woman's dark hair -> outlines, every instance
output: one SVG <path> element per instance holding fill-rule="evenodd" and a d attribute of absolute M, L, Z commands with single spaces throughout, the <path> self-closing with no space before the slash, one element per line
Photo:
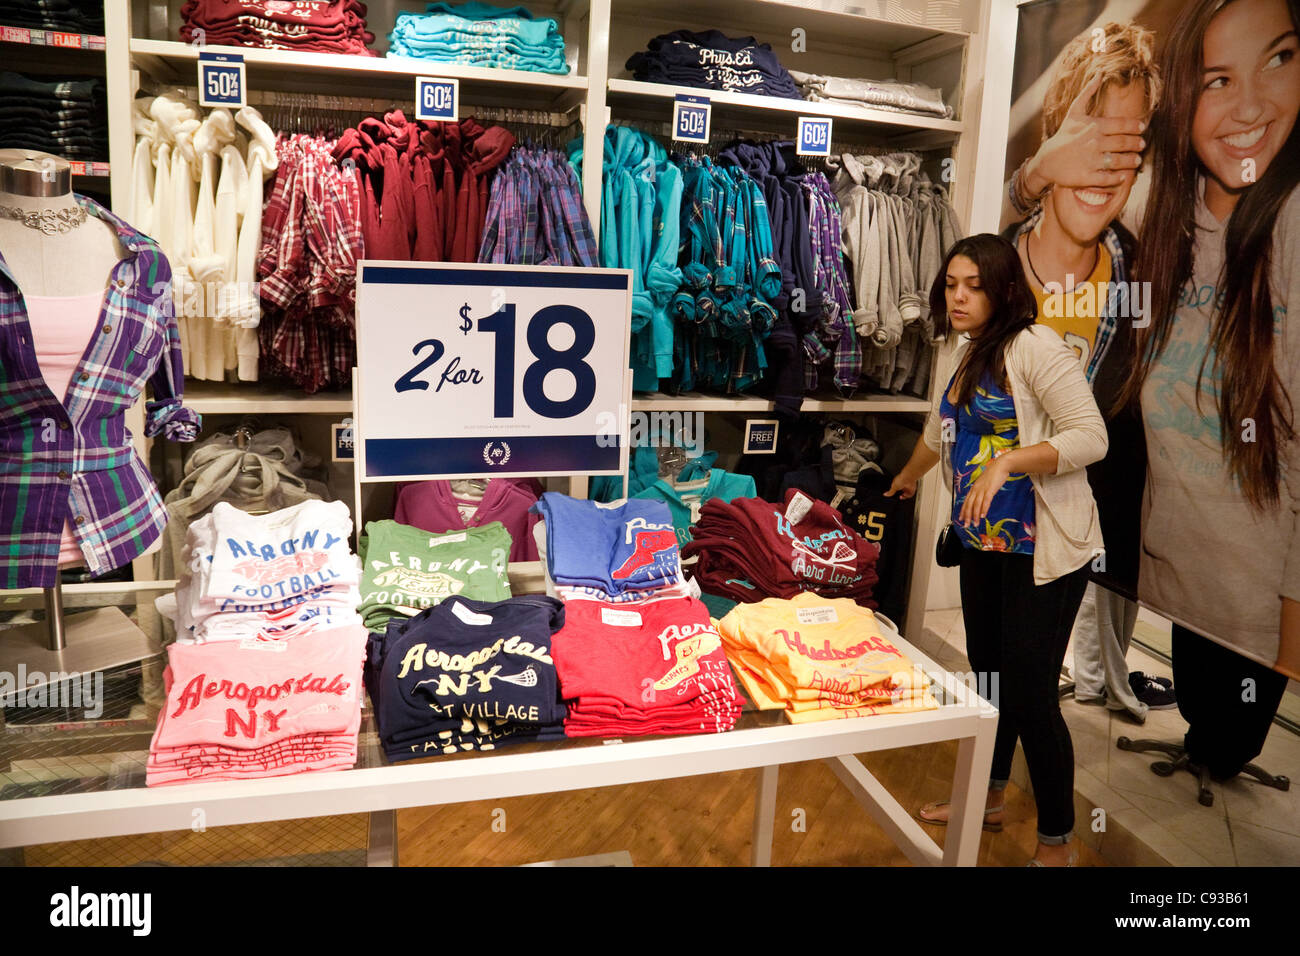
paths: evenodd
<path fill-rule="evenodd" d="M 1005 348 L 1019 332 L 1035 323 L 1037 312 L 1036 300 L 1028 284 L 1015 246 L 1006 239 L 990 233 L 983 233 L 961 239 L 950 248 L 930 290 L 929 302 L 936 335 L 947 338 L 954 333 L 947 314 L 946 283 L 949 264 L 957 255 L 969 259 L 977 267 L 982 289 L 992 305 L 992 314 L 981 332 L 973 338 L 956 379 L 957 406 L 966 404 L 973 398 L 977 384 L 989 380 L 1005 388 Z"/>
<path fill-rule="evenodd" d="M 1276 370 L 1274 314 L 1269 284 L 1274 228 L 1280 210 L 1300 180 L 1300 121 L 1263 174 L 1242 193 L 1225 227 L 1225 270 L 1218 283 L 1222 301 L 1214 317 L 1209 347 L 1198 369 L 1197 400 L 1209 355 L 1214 355 L 1212 372 L 1221 375 L 1217 401 L 1224 456 L 1250 505 L 1258 510 L 1279 500 L 1279 455 L 1282 445 L 1295 437 L 1292 402 Z M 1203 43 L 1210 21 L 1233 0 L 1198 0 L 1185 6 L 1166 39 L 1161 67 L 1166 96 L 1151 120 L 1149 162 L 1152 176 L 1132 278 L 1148 283 L 1147 328 L 1135 328 L 1136 360 L 1116 404 L 1116 410 L 1138 398 L 1155 362 L 1167 345 L 1180 293 L 1192 275 L 1199 176 L 1206 174 L 1194 152 L 1191 130 L 1203 83 Z M 1239 441 L 1244 419 L 1255 421 L 1255 441 Z M 1300 0 L 1286 0 L 1293 26 L 1300 28 Z"/>

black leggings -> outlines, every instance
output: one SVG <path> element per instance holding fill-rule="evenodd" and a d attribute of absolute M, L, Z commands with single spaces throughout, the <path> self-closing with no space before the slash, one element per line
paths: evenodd
<path fill-rule="evenodd" d="M 966 549 L 960 562 L 960 586 L 968 656 L 982 686 L 989 687 L 999 714 L 991 771 L 991 785 L 997 787 L 1009 780 L 1017 738 L 1022 742 L 1038 810 L 1038 837 L 1044 843 L 1065 843 L 1071 836 L 1074 823 L 1074 756 L 1069 730 L 1059 708 L 1059 676 L 1073 625 L 1087 582 L 1087 565 L 1044 585 L 1033 584 L 1033 556 Z"/>
<path fill-rule="evenodd" d="M 1216 779 L 1225 780 L 1238 774 L 1246 764 L 1260 754 L 1287 686 L 1287 677 L 1175 623 L 1172 628 L 1173 673 L 1179 711 L 1188 724 L 1184 745 L 1191 761 L 1207 767 Z"/>

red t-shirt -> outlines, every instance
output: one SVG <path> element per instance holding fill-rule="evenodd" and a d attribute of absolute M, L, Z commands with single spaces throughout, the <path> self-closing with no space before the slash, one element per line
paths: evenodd
<path fill-rule="evenodd" d="M 603 705 L 630 718 L 654 719 L 658 710 L 665 718 L 686 716 L 683 707 L 729 715 L 732 723 L 740 708 L 740 696 L 733 681 L 718 632 L 711 623 L 706 607 L 695 598 L 673 598 L 619 605 L 590 600 L 570 600 L 565 607 L 565 625 L 554 637 L 553 653 L 564 699 L 577 701 L 578 712 Z"/>

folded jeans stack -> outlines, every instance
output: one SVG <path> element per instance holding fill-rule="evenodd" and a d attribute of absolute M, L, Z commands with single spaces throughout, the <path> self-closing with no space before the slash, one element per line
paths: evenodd
<path fill-rule="evenodd" d="M 103 79 L 64 79 L 47 81 L 7 71 L 0 73 L 0 148 L 28 149 L 50 153 L 67 160 L 86 161 L 107 161 L 108 153 L 106 92 Z"/>
<path fill-rule="evenodd" d="M 650 39 L 646 51 L 635 53 L 625 64 L 637 80 L 725 91 L 798 99 L 803 98 L 790 73 L 780 63 L 768 44 L 759 42 L 753 37 L 731 38 L 716 30 L 697 32 L 678 30 Z"/>
<path fill-rule="evenodd" d="M 356 764 L 366 632 L 357 623 L 273 642 L 216 643 L 207 645 L 175 644 L 168 648 L 168 666 L 164 674 L 168 696 L 151 743 L 146 769 L 146 785 L 153 786 L 202 780 L 247 779 L 318 770 L 346 769 Z"/>
<path fill-rule="evenodd" d="M 565 626 L 555 635 L 554 654 L 562 694 L 569 708 L 564 731 L 572 737 L 723 732 L 732 729 L 744 704 L 731 675 L 719 636 L 703 603 L 688 596 L 641 602 L 632 607 L 591 600 L 570 600 L 565 606 Z"/>
<path fill-rule="evenodd" d="M 411 57 L 447 63 L 560 74 L 568 74 L 564 40 L 554 19 L 536 17 L 524 7 L 501 8 L 478 2 L 455 4 L 437 2 L 428 4 L 424 14 L 402 13 L 398 15 L 394 29 L 389 35 L 389 56 Z"/>
<path fill-rule="evenodd" d="M 377 56 L 368 46 L 375 38 L 366 25 L 367 7 L 356 0 L 187 0 L 180 10 L 184 22 L 180 30 L 180 38 L 187 43 L 198 41 L 204 44 L 257 47 L 273 49 Z"/>
<path fill-rule="evenodd" d="M 790 722 L 799 723 L 830 719 L 937 709 L 927 675 L 885 636 L 871 611 L 845 599 L 827 600 L 805 591 L 791 599 L 770 598 L 754 604 L 738 604 L 717 624 L 727 655 L 753 701 L 761 709 L 784 709 Z"/>
<path fill-rule="evenodd" d="M 839 511 L 792 488 L 783 505 L 752 498 L 739 498 L 727 503 L 717 498 L 703 505 L 693 541 L 682 550 L 683 557 L 699 556 L 693 576 L 703 592 L 749 603 L 768 597 L 790 597 L 807 590 L 823 596 L 850 598 L 873 608 L 872 590 L 878 578 L 875 569 L 879 548 L 844 524 Z"/>
<path fill-rule="evenodd" d="M 561 701 L 552 647 L 553 635 L 564 624 L 566 609 L 559 601 L 541 596 L 526 596 L 498 602 L 483 602 L 455 596 L 409 619 L 391 619 L 384 634 L 371 635 L 367 652 L 366 679 L 385 754 L 392 761 L 474 750 L 491 750 L 504 744 L 563 738 L 566 709 Z"/>
<path fill-rule="evenodd" d="M 0 23 L 13 26 L 77 33 L 99 36 L 104 34 L 104 6 L 102 0 L 0 0 Z"/>

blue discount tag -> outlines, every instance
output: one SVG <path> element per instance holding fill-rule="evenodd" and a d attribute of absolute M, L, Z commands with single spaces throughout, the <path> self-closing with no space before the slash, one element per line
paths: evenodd
<path fill-rule="evenodd" d="M 820 156 L 830 156 L 832 137 L 832 119 L 828 117 L 798 117 L 798 134 L 796 144 L 797 155 Z"/>
<path fill-rule="evenodd" d="M 200 52 L 198 63 L 198 85 L 200 106 L 207 107 L 240 108 L 244 106 L 246 86 L 245 65 L 242 55 L 234 54 Z"/>
<path fill-rule="evenodd" d="M 708 144 L 710 137 L 711 104 L 707 97 L 678 94 L 674 102 L 673 126 L 672 139 L 676 141 L 682 141 L 700 144 Z"/>
<path fill-rule="evenodd" d="M 430 77 L 416 77 L 416 119 L 432 121 L 456 121 L 458 117 L 459 98 L 458 91 L 458 80 Z"/>

